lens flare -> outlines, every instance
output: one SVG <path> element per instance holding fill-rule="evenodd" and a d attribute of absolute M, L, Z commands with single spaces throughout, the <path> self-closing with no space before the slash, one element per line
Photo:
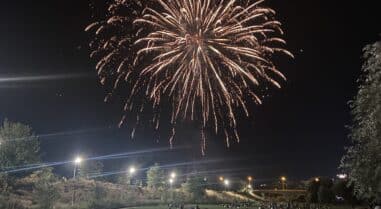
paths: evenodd
<path fill-rule="evenodd" d="M 212 128 L 217 135 L 220 131 L 224 135 L 227 146 L 231 145 L 229 140 L 234 139 L 239 142 L 239 135 L 237 131 L 237 116 L 241 110 L 249 117 L 249 105 L 254 104 L 261 104 L 262 90 L 270 85 L 277 88 L 281 87 L 279 80 L 286 80 L 285 76 L 277 69 L 272 59 L 275 54 L 280 53 L 293 57 L 291 53 L 284 48 L 285 41 L 280 37 L 283 33 L 280 22 L 275 19 L 275 11 L 269 8 L 261 6 L 264 1 L 236 0 L 154 0 L 142 10 L 142 16 L 136 15 L 132 18 L 126 14 L 122 15 L 114 11 L 116 6 L 133 2 L 137 5 L 135 1 L 116 1 L 111 17 L 106 21 L 91 24 L 86 30 L 94 30 L 97 38 L 95 42 L 97 46 L 91 55 L 100 55 L 97 69 L 102 81 L 109 79 L 113 80 L 113 86 L 116 90 L 122 79 L 131 84 L 125 107 L 126 112 L 143 111 L 147 103 L 151 105 L 153 112 L 153 125 L 156 130 L 160 127 L 160 107 L 171 103 L 171 117 L 172 133 L 169 139 L 171 147 L 174 139 L 176 122 L 185 120 L 198 121 L 201 132 L 201 148 L 203 155 L 206 147 L 206 129 Z M 107 30 L 107 35 L 98 35 Z M 142 97 L 144 102 L 139 102 Z"/>

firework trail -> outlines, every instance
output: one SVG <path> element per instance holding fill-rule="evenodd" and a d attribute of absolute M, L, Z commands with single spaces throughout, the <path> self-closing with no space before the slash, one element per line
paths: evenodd
<path fill-rule="evenodd" d="M 264 1 L 236 0 L 154 0 L 144 6 L 133 1 L 117 1 L 111 8 L 115 8 L 121 5 L 131 9 L 139 5 L 143 15 L 136 14 L 134 17 L 112 13 L 108 21 L 92 23 L 86 30 L 95 30 L 97 46 L 92 54 L 99 54 L 97 68 L 102 81 L 111 78 L 115 90 L 122 79 L 130 83 L 132 87 L 126 101 L 125 111 L 143 110 L 147 102 L 152 105 L 154 126 L 157 130 L 160 125 L 160 107 L 164 104 L 171 103 L 171 115 L 172 133 L 169 140 L 172 147 L 176 123 L 180 120 L 190 120 L 199 122 L 201 133 L 201 149 L 203 154 L 206 147 L 205 129 L 211 128 L 217 133 L 222 132 L 225 136 L 227 147 L 232 139 L 239 141 L 236 118 L 239 110 L 243 110 L 248 118 L 250 103 L 262 104 L 260 90 L 265 86 L 273 86 L 280 88 L 279 80 L 286 80 L 285 76 L 278 70 L 272 60 L 274 54 L 282 53 L 292 57 L 291 53 L 284 48 L 285 42 L 280 36 L 282 35 L 281 23 L 274 18 L 276 12 L 269 8 L 261 6 Z M 108 36 L 101 33 L 109 27 Z M 145 101 L 141 102 L 136 100 L 143 97 Z"/>

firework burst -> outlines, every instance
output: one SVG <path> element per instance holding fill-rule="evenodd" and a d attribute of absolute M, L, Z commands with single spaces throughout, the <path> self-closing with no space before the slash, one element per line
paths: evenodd
<path fill-rule="evenodd" d="M 200 122 L 201 136 L 201 149 L 203 154 L 206 146 L 204 129 L 211 128 L 217 133 L 222 132 L 225 136 L 228 147 L 231 139 L 239 140 L 236 117 L 237 113 L 241 108 L 249 118 L 249 112 L 248 103 L 253 102 L 262 104 L 259 88 L 270 85 L 280 88 L 279 80 L 286 80 L 285 76 L 278 70 L 272 60 L 274 54 L 280 52 L 292 57 L 291 53 L 284 49 L 285 41 L 278 36 L 283 34 L 280 23 L 274 19 L 275 13 L 272 9 L 260 6 L 264 1 L 212 0 L 155 0 L 153 6 L 146 6 L 141 15 L 133 20 L 133 25 L 140 29 L 132 42 L 130 37 L 126 43 L 123 38 L 132 33 L 120 33 L 114 34 L 107 40 L 102 39 L 100 46 L 93 53 L 101 52 L 102 56 L 97 66 L 101 79 L 116 76 L 115 84 L 119 84 L 120 77 L 132 82 L 132 87 L 126 103 L 126 110 L 131 111 L 134 107 L 139 106 L 141 110 L 145 104 L 136 104 L 136 99 L 141 93 L 153 105 L 154 113 L 153 121 L 155 129 L 159 128 L 160 118 L 158 112 L 164 100 L 169 101 L 172 105 L 171 123 L 173 127 L 170 143 L 172 145 L 175 133 L 175 125 L 178 120 L 187 119 Z M 122 22 L 129 18 L 121 16 L 113 15 L 105 24 L 118 24 L 122 32 L 127 26 Z M 126 54 L 121 53 L 121 49 L 134 48 L 134 53 Z M 111 42 L 117 43 L 106 50 Z M 95 22 L 89 28 L 100 24 Z M 96 31 L 102 30 L 103 23 Z"/>

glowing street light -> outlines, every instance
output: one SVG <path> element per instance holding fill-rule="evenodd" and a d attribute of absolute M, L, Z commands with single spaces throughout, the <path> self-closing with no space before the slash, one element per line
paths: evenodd
<path fill-rule="evenodd" d="M 220 176 L 219 179 L 222 183 L 224 181 L 224 177 L 222 176 Z"/>
<path fill-rule="evenodd" d="M 133 166 L 131 166 L 128 171 L 130 175 L 132 175 L 136 173 L 136 168 Z"/>
<path fill-rule="evenodd" d="M 82 158 L 79 156 L 77 156 L 74 161 L 75 164 L 78 165 L 82 162 Z"/>
<path fill-rule="evenodd" d="M 171 172 L 170 177 L 172 178 L 170 179 L 175 179 L 177 175 L 175 172 Z"/>
<path fill-rule="evenodd" d="M 174 179 L 172 178 L 171 179 L 170 177 L 169 182 L 171 186 L 174 182 Z"/>
<path fill-rule="evenodd" d="M 74 161 L 74 166 L 73 177 L 74 181 L 76 179 L 76 175 L 77 167 L 80 166 L 81 162 L 82 164 L 83 159 L 79 156 L 78 156 L 74 159 L 73 163 Z M 72 198 L 71 202 L 72 206 L 74 206 L 76 193 L 76 189 L 75 184 L 73 190 Z"/>
<path fill-rule="evenodd" d="M 250 189 L 252 188 L 252 185 L 253 177 L 251 176 L 249 176 L 247 177 L 248 183 L 250 186 L 249 190 Z"/>
<path fill-rule="evenodd" d="M 320 180 L 317 176 L 314 180 L 315 182 L 319 182 Z"/>
<path fill-rule="evenodd" d="M 82 163 L 83 159 L 79 156 L 77 156 L 74 160 L 74 164 L 73 179 L 77 178 L 76 177 L 76 175 L 77 167 Z"/>
<path fill-rule="evenodd" d="M 227 179 L 226 179 L 223 181 L 225 186 L 228 187 L 229 187 L 230 183 L 231 182 Z"/>

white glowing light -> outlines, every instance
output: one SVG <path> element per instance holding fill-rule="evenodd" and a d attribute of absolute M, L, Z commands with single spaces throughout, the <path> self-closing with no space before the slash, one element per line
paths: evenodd
<path fill-rule="evenodd" d="M 78 156 L 78 157 L 75 158 L 74 162 L 77 166 L 79 164 L 84 160 L 82 158 Z"/>
<path fill-rule="evenodd" d="M 227 186 L 231 185 L 230 184 L 230 181 L 227 179 L 224 180 L 224 185 Z"/>
<path fill-rule="evenodd" d="M 347 177 L 347 175 L 345 174 L 339 174 L 336 176 L 340 179 L 346 179 Z"/>
<path fill-rule="evenodd" d="M 177 176 L 175 172 L 172 172 L 170 175 L 170 177 L 173 179 L 177 177 L 175 176 Z"/>
<path fill-rule="evenodd" d="M 132 165 L 129 169 L 129 173 L 132 174 L 134 174 L 136 172 L 136 168 L 133 166 Z"/>

